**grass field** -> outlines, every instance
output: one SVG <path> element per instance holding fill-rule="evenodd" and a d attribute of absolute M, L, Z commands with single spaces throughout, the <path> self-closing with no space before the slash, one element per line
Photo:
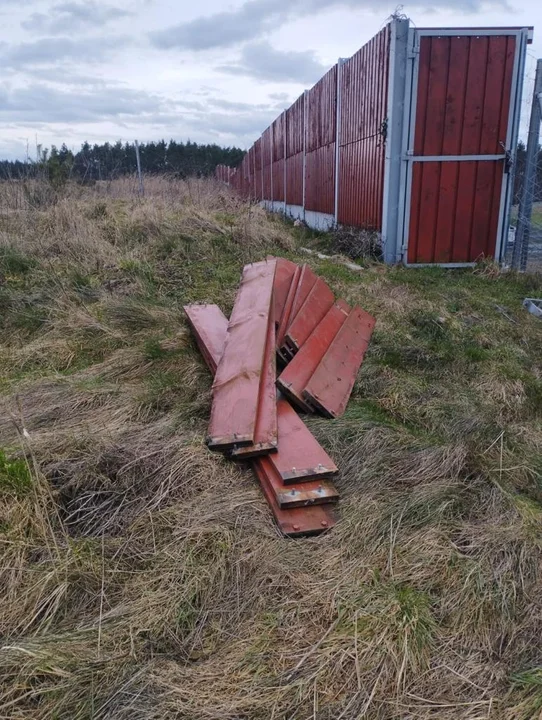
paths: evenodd
<path fill-rule="evenodd" d="M 157 179 L 147 184 L 147 198 L 138 201 L 129 182 L 90 189 L 68 189 L 62 198 L 42 198 L 39 189 L 0 185 L 1 404 L 0 423 L 0 718 L 28 720 L 253 720 L 394 720 L 528 720 L 542 717 L 542 325 L 520 307 L 524 296 L 542 296 L 542 276 L 504 274 L 489 263 L 467 271 L 392 268 L 367 260 L 361 273 L 300 253 L 301 245 L 333 250 L 333 236 L 316 236 L 249 207 L 212 182 L 171 183 Z M 291 541 L 279 537 L 251 472 L 208 452 L 203 444 L 209 414 L 211 380 L 183 319 L 182 304 L 195 301 L 215 302 L 230 312 L 243 264 L 263 258 L 268 252 L 310 263 L 349 303 L 359 303 L 378 318 L 375 334 L 345 416 L 335 422 L 310 417 L 308 425 L 341 468 L 339 524 L 320 538 Z"/>

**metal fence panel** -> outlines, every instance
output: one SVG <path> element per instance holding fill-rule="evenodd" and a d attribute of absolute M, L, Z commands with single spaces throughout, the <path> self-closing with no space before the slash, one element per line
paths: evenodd
<path fill-rule="evenodd" d="M 303 151 L 286 158 L 286 200 L 287 204 L 301 206 L 303 205 Z"/>
<path fill-rule="evenodd" d="M 420 39 L 419 68 L 415 106 L 415 125 L 408 249 L 408 263 L 471 263 L 482 257 L 494 257 L 496 252 L 509 131 L 512 90 L 517 41 L 517 35 L 508 35 L 503 29 L 503 34 L 460 36 L 423 35 Z M 428 158 L 427 162 L 417 162 L 417 158 Z"/>
<path fill-rule="evenodd" d="M 272 128 L 268 127 L 262 134 L 261 141 L 262 171 L 263 171 L 262 192 L 262 199 L 267 200 L 273 200 L 272 187 Z"/>
<path fill-rule="evenodd" d="M 334 214 L 335 208 L 335 155 L 337 104 L 337 64 L 307 93 L 306 134 L 305 203 L 305 209 L 328 214 Z"/>
<path fill-rule="evenodd" d="M 389 25 L 342 65 L 340 73 L 340 89 L 341 105 L 340 128 L 338 221 L 343 224 L 381 230 L 384 188 L 384 173 L 389 67 L 390 27 Z"/>
<path fill-rule="evenodd" d="M 273 160 L 272 183 L 273 183 L 272 192 L 274 201 L 284 201 L 284 162 L 286 135 L 285 124 L 285 113 L 282 113 L 272 124 L 272 156 Z"/>

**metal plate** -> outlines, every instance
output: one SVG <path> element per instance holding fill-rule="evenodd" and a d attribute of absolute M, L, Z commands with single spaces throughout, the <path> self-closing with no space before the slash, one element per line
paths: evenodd
<path fill-rule="evenodd" d="M 280 375 L 277 381 L 277 385 L 284 395 L 302 409 L 308 412 L 313 411 L 303 398 L 303 391 L 350 312 L 350 306 L 343 300 L 339 299 L 331 308 L 323 319 L 314 330 L 301 349 Z"/>
<path fill-rule="evenodd" d="M 301 273 L 292 305 L 291 312 L 288 321 L 288 326 L 286 329 L 286 333 L 307 298 L 317 279 L 316 275 L 308 265 L 304 264 L 301 268 Z"/>
<path fill-rule="evenodd" d="M 300 470 L 291 467 L 288 458 L 296 460 L 296 455 L 289 447 L 291 438 L 312 452 L 318 451 L 318 457 L 322 462 L 324 452 L 305 425 L 285 400 L 281 399 L 278 403 L 279 438 L 283 438 L 279 452 L 266 458 L 254 458 L 252 465 L 279 527 L 284 534 L 293 536 L 320 533 L 333 526 L 336 521 L 335 516 L 329 505 L 317 505 L 313 508 L 304 507 L 282 510 L 279 503 L 285 503 L 288 498 L 278 497 L 283 494 L 283 485 L 276 484 L 274 490 L 272 480 L 265 471 L 265 464 L 269 463 L 273 467 L 275 477 L 281 477 L 279 468 L 291 468 L 284 473 L 293 476 Z M 206 310 L 191 314 L 193 322 L 192 326 L 204 355 L 211 371 L 217 366 L 226 339 L 227 329 L 227 320 L 216 305 L 208 305 Z M 308 482 L 306 486 L 308 495 L 293 496 L 297 499 L 301 497 L 312 498 L 320 485 L 324 487 L 330 502 L 336 500 L 332 484 L 322 482 L 326 474 L 320 466 L 314 476 L 318 481 L 316 485 Z M 328 457 L 329 474 L 336 474 L 337 469 Z M 310 479 L 305 476 L 300 479 L 292 476 L 290 484 Z M 302 488 L 295 487 L 296 492 Z M 284 461 L 280 456 L 284 453 Z"/>
<path fill-rule="evenodd" d="M 267 475 L 263 466 L 263 459 L 256 459 L 253 464 L 253 468 L 257 477 L 265 497 L 272 510 L 276 522 L 283 535 L 293 537 L 319 534 L 331 528 L 336 522 L 335 514 L 331 505 L 314 505 L 306 507 L 283 509 L 279 506 L 270 480 Z"/>
<path fill-rule="evenodd" d="M 282 509 L 286 509 L 296 507 L 304 507 L 312 505 L 318 505 L 337 502 L 339 498 L 339 494 L 333 484 L 324 480 L 313 481 L 300 484 L 294 487 L 285 485 L 269 458 L 261 457 L 259 462 L 267 477 L 278 504 Z"/>
<path fill-rule="evenodd" d="M 272 291 L 276 262 L 272 260 L 245 266 L 230 320 L 223 354 L 218 365 L 213 386 L 213 400 L 207 442 L 212 450 L 225 450 L 240 446 L 253 444 L 259 399 L 259 393 L 268 329 L 268 322 L 271 309 Z"/>
<path fill-rule="evenodd" d="M 338 468 L 285 398 L 279 398 L 277 405 L 279 432 L 279 445 L 278 452 L 269 456 L 269 460 L 285 484 L 289 485 L 317 479 L 330 478 L 338 473 Z"/>
<path fill-rule="evenodd" d="M 281 319 L 295 272 L 298 266 L 294 263 L 288 260 L 279 257 L 276 262 L 276 269 L 273 289 L 274 305 L 275 321 L 278 327 Z"/>
<path fill-rule="evenodd" d="M 240 459 L 261 456 L 277 451 L 278 437 L 277 414 L 276 404 L 277 400 L 276 381 L 275 323 L 274 319 L 273 304 L 271 304 L 271 309 L 268 320 L 268 328 L 260 387 L 254 437 L 254 444 L 242 448 L 234 449 L 231 454 L 234 458 Z"/>
<path fill-rule="evenodd" d="M 303 393 L 304 400 L 327 417 L 336 418 L 344 412 L 365 353 L 369 343 L 375 323 L 375 319 L 359 307 L 355 307 L 351 312 L 334 339 L 307 385 Z"/>
<path fill-rule="evenodd" d="M 299 266 L 296 266 L 292 280 L 285 303 L 277 331 L 276 340 L 277 350 L 281 346 L 288 327 L 293 305 L 295 299 L 302 270 Z"/>
<path fill-rule="evenodd" d="M 209 368 L 214 376 L 223 351 L 228 325 L 228 320 L 217 305 L 202 304 L 204 305 L 188 305 L 183 307 L 199 348 Z"/>
<path fill-rule="evenodd" d="M 295 354 L 303 345 L 317 325 L 325 316 L 328 311 L 334 303 L 334 295 L 325 281 L 321 278 L 317 278 L 305 301 L 297 314 L 291 323 L 285 337 L 285 342 L 292 350 Z"/>

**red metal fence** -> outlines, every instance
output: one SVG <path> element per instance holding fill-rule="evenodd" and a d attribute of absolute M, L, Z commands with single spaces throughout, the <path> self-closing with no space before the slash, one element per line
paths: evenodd
<path fill-rule="evenodd" d="M 357 53 L 333 66 L 311 89 L 306 91 L 261 134 L 236 170 L 218 166 L 216 178 L 232 185 L 248 198 L 265 202 L 270 209 L 283 211 L 315 227 L 326 228 L 339 224 L 380 232 L 386 262 L 466 264 L 484 257 L 500 257 L 505 243 L 510 206 L 513 162 L 517 147 L 523 69 L 527 43 L 532 42 L 532 30 L 524 28 L 413 29 L 408 20 L 393 20 Z"/>

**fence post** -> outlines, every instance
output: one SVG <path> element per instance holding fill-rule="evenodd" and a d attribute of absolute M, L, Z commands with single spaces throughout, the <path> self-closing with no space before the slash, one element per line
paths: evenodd
<path fill-rule="evenodd" d="M 542 118 L 542 59 L 538 59 L 535 82 L 526 155 L 524 181 L 518 211 L 518 218 L 512 260 L 512 268 L 526 271 L 530 234 L 530 228 L 532 217 L 539 147 L 540 125 Z"/>
<path fill-rule="evenodd" d="M 339 178 L 340 168 L 340 140 L 341 110 L 341 69 L 346 60 L 339 57 L 337 67 L 337 85 L 336 108 L 336 142 L 335 165 L 335 190 L 334 217 L 335 227 L 338 227 L 339 205 L 340 182 Z"/>
<path fill-rule="evenodd" d="M 139 192 L 142 197 L 144 194 L 144 189 L 141 170 L 141 166 L 139 149 L 139 145 L 137 140 L 135 140 L 135 148 L 137 167 L 139 183 Z"/>
<path fill-rule="evenodd" d="M 389 264 L 397 262 L 401 252 L 402 239 L 399 232 L 400 222 L 401 193 L 406 193 L 401 181 L 401 174 L 403 159 L 406 149 L 403 142 L 404 132 L 405 103 L 411 101 L 406 96 L 408 54 L 409 20 L 392 20 L 389 56 L 388 105 L 386 123 L 384 188 L 383 193 L 382 241 L 384 261 Z"/>

